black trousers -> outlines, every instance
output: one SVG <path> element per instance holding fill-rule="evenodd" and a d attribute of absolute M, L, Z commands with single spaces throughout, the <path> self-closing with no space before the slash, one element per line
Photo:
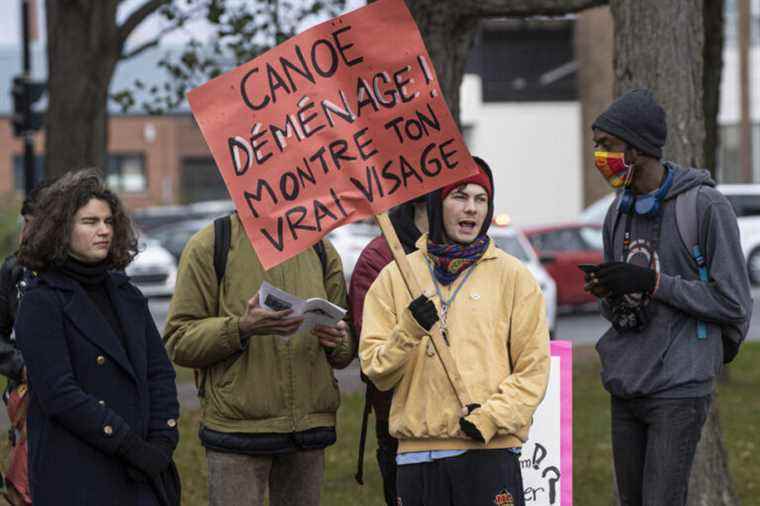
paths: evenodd
<path fill-rule="evenodd" d="M 419 464 L 398 465 L 397 481 L 398 497 L 398 506 L 525 506 L 519 456 L 506 449 L 493 450 L 471 450 L 461 455 Z"/>
<path fill-rule="evenodd" d="M 681 506 L 686 504 L 688 481 L 697 445 L 710 407 L 711 396 L 697 398 L 666 399 L 650 398 L 624 399 L 612 397 L 611 412 L 613 454 L 620 501 L 623 506 Z"/>
<path fill-rule="evenodd" d="M 382 479 L 385 501 L 388 506 L 397 506 L 396 480 L 397 468 L 395 460 L 398 446 L 398 441 L 389 434 L 389 423 L 387 419 L 385 420 L 376 419 L 376 433 L 378 446 L 376 455 L 378 464 Z"/>

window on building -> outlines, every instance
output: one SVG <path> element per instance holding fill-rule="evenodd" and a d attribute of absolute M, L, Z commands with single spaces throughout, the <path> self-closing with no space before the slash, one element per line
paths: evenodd
<path fill-rule="evenodd" d="M 212 157 L 191 157 L 182 159 L 180 182 L 180 199 L 182 203 L 190 203 L 211 200 L 226 200 L 230 198 L 223 180 Z"/>
<path fill-rule="evenodd" d="M 724 21 L 725 43 L 727 47 L 736 47 L 738 39 L 738 14 L 739 8 L 737 0 L 726 0 L 724 6 L 724 12 L 725 16 Z M 751 44 L 756 46 L 760 44 L 760 0 L 750 0 L 750 7 L 751 17 L 750 26 Z"/>
<path fill-rule="evenodd" d="M 145 158 L 143 153 L 119 153 L 117 154 L 110 154 L 108 158 L 106 180 L 109 187 L 116 192 L 135 193 L 145 192 L 147 189 L 147 180 Z"/>
<path fill-rule="evenodd" d="M 557 20 L 540 24 L 513 22 L 497 22 L 484 25 L 468 59 L 467 72 L 480 74 L 482 81 L 483 102 L 577 101 L 576 73 L 577 69 L 573 46 L 573 20 Z"/>

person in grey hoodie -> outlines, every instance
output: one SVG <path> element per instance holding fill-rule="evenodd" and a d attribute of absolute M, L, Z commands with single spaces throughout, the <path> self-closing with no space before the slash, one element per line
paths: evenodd
<path fill-rule="evenodd" d="M 603 230 L 605 263 L 587 269 L 585 289 L 601 299 L 602 314 L 613 324 L 596 345 L 602 363 L 601 379 L 611 398 L 613 456 L 620 499 L 623 505 L 686 505 L 688 477 L 724 356 L 722 329 L 733 327 L 737 335 L 746 335 L 752 307 L 746 263 L 741 250 L 736 218 L 730 203 L 715 187 L 707 171 L 683 168 L 661 158 L 667 134 L 665 113 L 649 90 L 632 90 L 619 98 L 592 124 L 597 168 L 612 186 L 622 189 L 607 213 Z M 701 281 L 698 267 L 681 239 L 676 217 L 676 197 L 697 186 L 696 207 L 699 239 L 706 262 L 707 281 Z"/>

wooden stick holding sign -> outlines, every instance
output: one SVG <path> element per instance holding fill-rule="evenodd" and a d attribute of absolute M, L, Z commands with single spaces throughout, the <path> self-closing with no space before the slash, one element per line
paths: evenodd
<path fill-rule="evenodd" d="M 459 372 L 449 347 L 442 336 L 440 321 L 432 327 L 429 333 L 433 345 L 449 381 L 461 405 L 465 409 L 473 402 Z M 377 222 L 380 227 L 385 238 L 389 245 L 395 261 L 398 266 L 403 279 L 413 299 L 421 295 L 422 291 L 417 279 L 412 270 L 403 248 L 386 211 L 375 215 Z"/>

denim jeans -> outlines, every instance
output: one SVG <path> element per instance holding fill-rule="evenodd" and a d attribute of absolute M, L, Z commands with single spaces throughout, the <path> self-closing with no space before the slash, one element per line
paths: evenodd
<path fill-rule="evenodd" d="M 711 396 L 679 399 L 653 398 L 622 399 L 613 396 L 611 404 L 612 438 L 613 452 L 618 489 L 622 506 L 677 506 L 686 504 L 688 481 L 698 441 L 709 410 Z"/>

